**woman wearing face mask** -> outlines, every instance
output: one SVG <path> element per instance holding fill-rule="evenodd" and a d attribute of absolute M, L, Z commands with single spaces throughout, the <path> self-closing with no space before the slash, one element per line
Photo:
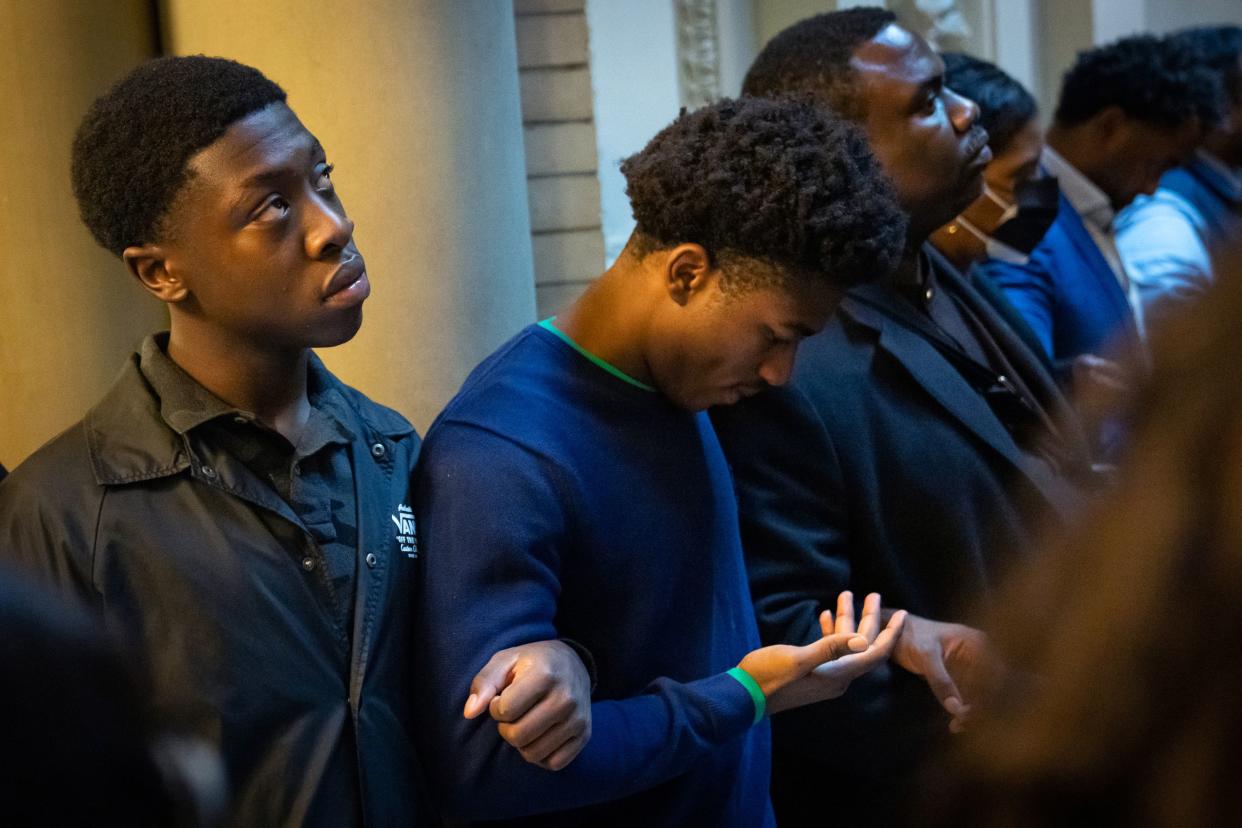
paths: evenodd
<path fill-rule="evenodd" d="M 1036 103 L 1028 91 L 994 65 L 963 54 L 945 53 L 946 85 L 977 103 L 980 108 L 979 122 L 989 133 L 993 159 L 984 170 L 984 192 L 954 220 L 934 233 L 931 242 L 959 271 L 966 272 L 973 263 L 989 258 L 1022 262 L 1039 242 L 1055 218 L 1059 203 L 1055 180 L 1040 177 L 1039 162 L 1044 136 L 1038 122 Z"/>
<path fill-rule="evenodd" d="M 1059 207 L 1058 183 L 1039 168 L 1044 141 L 1035 100 L 1024 87 L 993 64 L 961 53 L 944 53 L 946 86 L 976 102 L 980 109 L 979 123 L 988 131 L 994 159 L 985 167 L 983 193 L 952 221 L 937 230 L 930 238 L 933 256 L 941 255 L 940 266 L 955 266 L 985 296 L 1059 383 L 1074 389 L 1076 406 L 1085 423 L 1107 420 L 1112 399 L 1125 388 L 1121 370 L 1114 362 L 1086 353 L 1064 366 L 1055 365 L 1033 330 L 990 279 L 971 272 L 972 265 L 990 259 L 1024 265 L 1055 220 Z M 1095 437 L 1097 458 L 1107 460 L 1111 451 L 1106 447 L 1117 438 L 1101 424 L 1101 433 Z"/>
<path fill-rule="evenodd" d="M 961 273 L 986 297 L 1049 372 L 1055 374 L 1053 365 L 1032 329 L 988 278 L 976 278 L 970 271 L 973 264 L 992 258 L 1021 263 L 1037 245 L 1055 219 L 1059 205 L 1056 180 L 1041 175 L 1039 164 L 1044 135 L 1037 119 L 1037 103 L 1028 91 L 993 64 L 960 53 L 944 53 L 947 86 L 976 102 L 980 109 L 979 123 L 988 131 L 993 157 L 984 170 L 984 192 L 956 218 L 930 236 L 930 255 L 940 255 L 940 267 L 953 267 Z"/>

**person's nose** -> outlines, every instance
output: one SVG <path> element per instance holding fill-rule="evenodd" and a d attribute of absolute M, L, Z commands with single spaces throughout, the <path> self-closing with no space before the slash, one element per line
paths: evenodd
<path fill-rule="evenodd" d="M 320 259 L 337 254 L 347 246 L 352 238 L 354 223 L 346 214 L 339 201 L 330 195 L 314 192 L 310 197 L 309 206 L 306 212 L 306 238 L 307 254 L 313 259 Z"/>
<path fill-rule="evenodd" d="M 963 134 L 969 131 L 976 123 L 980 114 L 979 106 L 971 99 L 957 93 L 947 86 L 943 91 L 946 106 L 950 120 L 957 132 Z"/>
<path fill-rule="evenodd" d="M 770 386 L 777 386 L 785 384 L 791 378 L 796 354 L 796 345 L 791 343 L 778 348 L 764 359 L 759 368 L 759 374 L 761 379 Z"/>

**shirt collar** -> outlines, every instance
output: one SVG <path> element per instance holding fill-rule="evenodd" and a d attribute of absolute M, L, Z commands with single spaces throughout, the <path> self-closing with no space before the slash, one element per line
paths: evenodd
<path fill-rule="evenodd" d="M 140 370 L 159 399 L 160 416 L 169 427 L 178 434 L 184 434 L 207 422 L 228 415 L 237 420 L 254 421 L 254 413 L 230 405 L 211 393 L 167 356 L 168 331 L 146 337 L 140 348 Z M 350 426 L 352 411 L 334 379 L 313 353 L 308 363 L 308 397 L 313 409 L 312 416 L 314 441 L 322 445 L 335 437 L 344 442 L 350 442 L 357 435 Z"/>
<path fill-rule="evenodd" d="M 1101 231 L 1107 233 L 1111 232 L 1115 212 L 1106 194 L 1096 185 L 1050 146 L 1045 145 L 1041 158 L 1041 162 L 1046 171 L 1057 179 L 1062 193 L 1081 217 Z"/>

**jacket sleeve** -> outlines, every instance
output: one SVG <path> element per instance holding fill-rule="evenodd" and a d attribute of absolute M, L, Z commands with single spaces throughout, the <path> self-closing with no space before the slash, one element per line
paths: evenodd
<path fill-rule="evenodd" d="M 742 537 L 751 590 L 763 644 L 805 644 L 819 635 L 819 612 L 834 608 L 838 593 L 849 588 L 856 592 L 856 608 L 864 593 L 880 588 L 856 565 L 861 541 L 851 522 L 851 490 L 866 486 L 865 480 L 851 480 L 834 443 L 843 427 L 839 422 L 831 429 L 818 408 L 796 384 L 770 390 L 728 408 L 714 410 L 712 416 L 735 478 Z M 915 737 L 915 728 L 897 717 L 924 712 L 925 706 L 905 710 L 911 675 L 886 663 L 853 682 L 843 697 L 784 712 L 773 719 L 774 739 L 779 748 L 815 760 L 835 745 L 850 744 L 851 760 L 859 767 L 898 761 L 905 733 Z M 871 466 L 854 472 L 863 478 L 877 470 Z M 930 696 L 925 687 L 913 687 L 917 694 Z"/>
<path fill-rule="evenodd" d="M 578 807 L 624 797 L 674 777 L 711 749 L 744 733 L 754 722 L 754 703 L 740 683 L 725 673 L 686 683 L 657 678 L 638 696 L 592 703 L 592 738 L 570 766 L 555 773 L 528 763 L 498 735 L 496 724 L 486 714 L 470 722 L 461 716 L 472 678 L 495 652 L 524 643 L 558 638 L 556 622 L 562 557 L 590 552 L 572 547 L 573 495 L 553 463 L 492 432 L 470 426 L 442 422 L 429 434 L 415 474 L 414 509 L 422 539 L 415 614 L 415 684 L 421 688 L 416 704 L 421 758 L 443 793 L 446 815 L 474 819 L 495 819 Z"/>
<path fill-rule="evenodd" d="M 90 602 L 97 597 L 93 586 L 92 567 L 95 524 L 102 490 L 91 484 L 89 491 L 84 491 L 82 486 L 66 478 L 74 475 L 70 469 L 58 469 L 54 459 L 40 452 L 16 469 L 0 483 L 0 558 L 35 578 L 52 585 L 76 600 Z"/>
<path fill-rule="evenodd" d="M 836 454 L 821 420 L 803 394 L 794 386 L 773 389 L 732 406 L 712 410 L 712 419 L 734 476 L 743 546 L 751 589 L 763 644 L 806 644 L 820 637 L 818 616 L 823 609 L 835 610 L 837 594 L 849 587 L 851 574 L 841 476 Z"/>
<path fill-rule="evenodd" d="M 1044 258 L 1038 249 L 1027 264 L 1019 265 L 992 260 L 978 266 L 982 276 L 991 279 L 1025 320 L 1047 355 L 1054 356 L 1053 335 L 1055 300 L 1055 287 Z"/>

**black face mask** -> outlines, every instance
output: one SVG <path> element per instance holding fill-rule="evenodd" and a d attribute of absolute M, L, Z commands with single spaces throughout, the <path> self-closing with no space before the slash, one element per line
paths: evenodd
<path fill-rule="evenodd" d="M 1043 238 L 1055 220 L 1059 210 L 1059 186 L 1055 177 L 1045 176 L 1018 185 L 1015 189 L 1016 214 L 997 227 L 991 234 L 992 238 L 1026 255 L 1030 254 Z"/>

